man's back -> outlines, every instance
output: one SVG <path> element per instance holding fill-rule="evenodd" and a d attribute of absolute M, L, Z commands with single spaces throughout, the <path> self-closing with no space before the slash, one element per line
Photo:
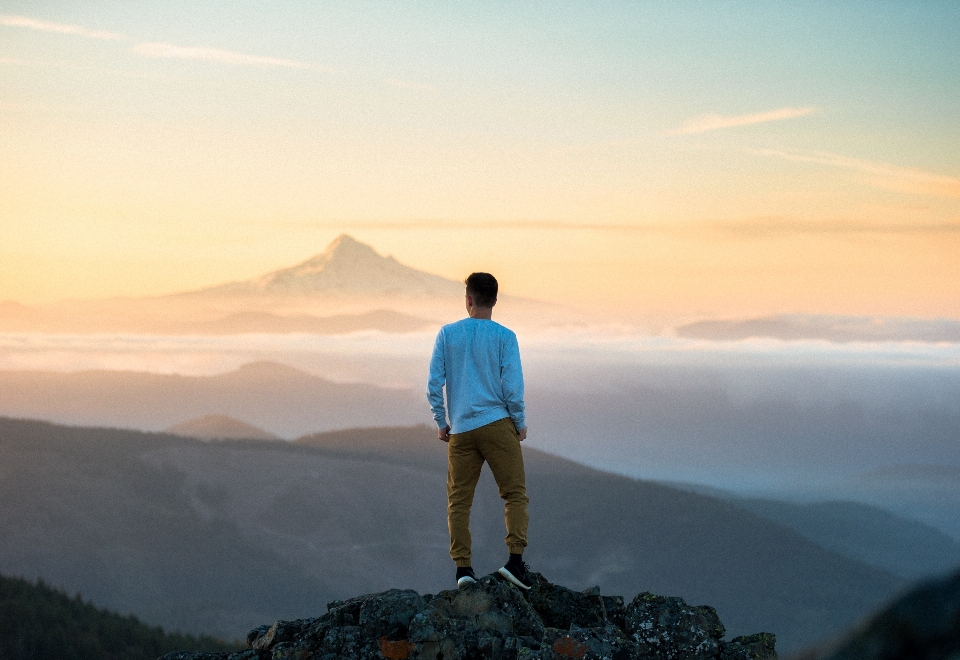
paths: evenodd
<path fill-rule="evenodd" d="M 517 337 L 511 330 L 489 319 L 468 318 L 444 326 L 438 334 L 430 367 L 428 394 L 436 422 L 442 427 L 449 413 L 451 433 L 463 433 L 509 416 L 519 430 L 525 427 L 523 379 Z M 446 385 L 446 411 L 442 390 Z"/>

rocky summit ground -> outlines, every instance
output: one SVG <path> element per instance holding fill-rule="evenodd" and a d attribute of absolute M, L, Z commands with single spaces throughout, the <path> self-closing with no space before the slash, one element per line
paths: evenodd
<path fill-rule="evenodd" d="M 725 629 L 712 606 L 690 606 L 681 599 L 642 593 L 626 605 L 622 596 L 603 596 L 597 588 L 579 592 L 549 582 L 540 576 L 530 591 L 524 592 L 492 573 L 471 586 L 423 596 L 412 590 L 395 590 L 328 603 L 328 612 L 319 618 L 281 621 L 254 629 L 248 635 L 249 650 L 231 653 L 175 652 L 160 660 L 323 660 L 410 659 L 451 660 L 625 660 L 638 659 L 687 660 L 757 660 L 776 658 L 774 634 L 762 633 L 724 641 Z"/>

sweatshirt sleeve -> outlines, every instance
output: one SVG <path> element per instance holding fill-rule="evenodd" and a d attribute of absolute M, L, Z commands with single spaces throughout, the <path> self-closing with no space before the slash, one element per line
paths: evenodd
<path fill-rule="evenodd" d="M 524 384 L 518 342 L 515 334 L 511 332 L 504 341 L 502 350 L 501 373 L 501 384 L 505 404 L 517 430 L 521 430 L 526 427 L 524 396 Z"/>
<path fill-rule="evenodd" d="M 443 390 L 446 379 L 444 352 L 444 340 L 442 329 L 437 336 L 430 363 L 429 374 L 426 392 L 428 401 L 438 428 L 442 429 L 448 426 L 446 409 L 444 403 L 444 394 Z"/>

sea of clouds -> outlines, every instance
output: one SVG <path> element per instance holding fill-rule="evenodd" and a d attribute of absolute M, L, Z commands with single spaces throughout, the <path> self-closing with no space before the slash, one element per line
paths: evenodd
<path fill-rule="evenodd" d="M 783 341 L 774 339 L 722 341 L 647 336 L 616 327 L 520 333 L 526 380 L 531 445 L 597 467 L 636 477 L 693 482 L 727 488 L 782 489 L 834 481 L 886 466 L 908 463 L 960 466 L 960 343 Z M 337 382 L 365 382 L 388 387 L 423 390 L 434 332 L 399 334 L 360 332 L 344 335 L 257 334 L 230 336 L 78 335 L 22 333 L 0 334 L 0 370 L 121 370 L 201 376 L 225 372 L 255 361 L 276 361 Z M 423 422 L 432 419 L 424 402 Z"/>

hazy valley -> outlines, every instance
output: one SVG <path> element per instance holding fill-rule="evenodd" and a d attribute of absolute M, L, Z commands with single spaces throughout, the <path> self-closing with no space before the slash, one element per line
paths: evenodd
<path fill-rule="evenodd" d="M 960 395 L 960 377 L 937 366 L 874 367 L 838 363 L 798 368 L 789 364 L 790 351 L 766 357 L 763 366 L 749 364 L 756 356 L 726 356 L 738 362 L 732 366 L 710 364 L 725 356 L 685 351 L 680 362 L 662 364 L 641 353 L 602 351 L 559 353 L 549 346 L 532 346 L 527 356 L 528 406 L 532 427 L 531 446 L 601 469 L 640 478 L 706 485 L 741 495 L 808 502 L 846 500 L 874 505 L 925 522 L 960 540 L 960 442 L 960 412 L 954 403 Z M 318 368 L 361 377 L 361 382 L 336 382 L 280 363 L 260 362 L 222 373 L 195 376 L 119 371 L 0 371 L 0 414 L 75 424 L 161 431 L 205 415 L 226 415 L 288 440 L 310 432 L 356 427 L 429 422 L 422 381 L 429 336 L 413 335 L 406 342 L 367 336 L 332 348 L 349 347 L 354 358 L 331 365 L 329 351 L 304 356 Z M 378 374 L 391 388 L 372 384 Z"/>
<path fill-rule="evenodd" d="M 43 579 L 79 591 L 94 602 L 176 629 L 212 632 L 234 638 L 261 621 L 318 614 L 328 599 L 396 587 L 435 591 L 449 586 L 451 574 L 445 525 L 445 449 L 427 427 L 346 431 L 310 436 L 292 443 L 253 440 L 206 442 L 168 435 L 104 429 L 81 429 L 5 419 L 0 422 L 2 485 L 0 573 Z M 820 546 L 782 524 L 775 523 L 724 500 L 599 472 L 528 448 L 527 457 L 532 522 L 529 561 L 556 582 L 581 589 L 599 583 L 606 592 L 628 595 L 647 589 L 715 606 L 731 632 L 762 629 L 776 630 L 786 650 L 837 632 L 907 584 L 901 577 Z M 481 571 L 493 570 L 503 560 L 501 504 L 486 476 L 474 511 L 475 563 Z M 902 545 L 915 529 L 903 525 Z"/>

